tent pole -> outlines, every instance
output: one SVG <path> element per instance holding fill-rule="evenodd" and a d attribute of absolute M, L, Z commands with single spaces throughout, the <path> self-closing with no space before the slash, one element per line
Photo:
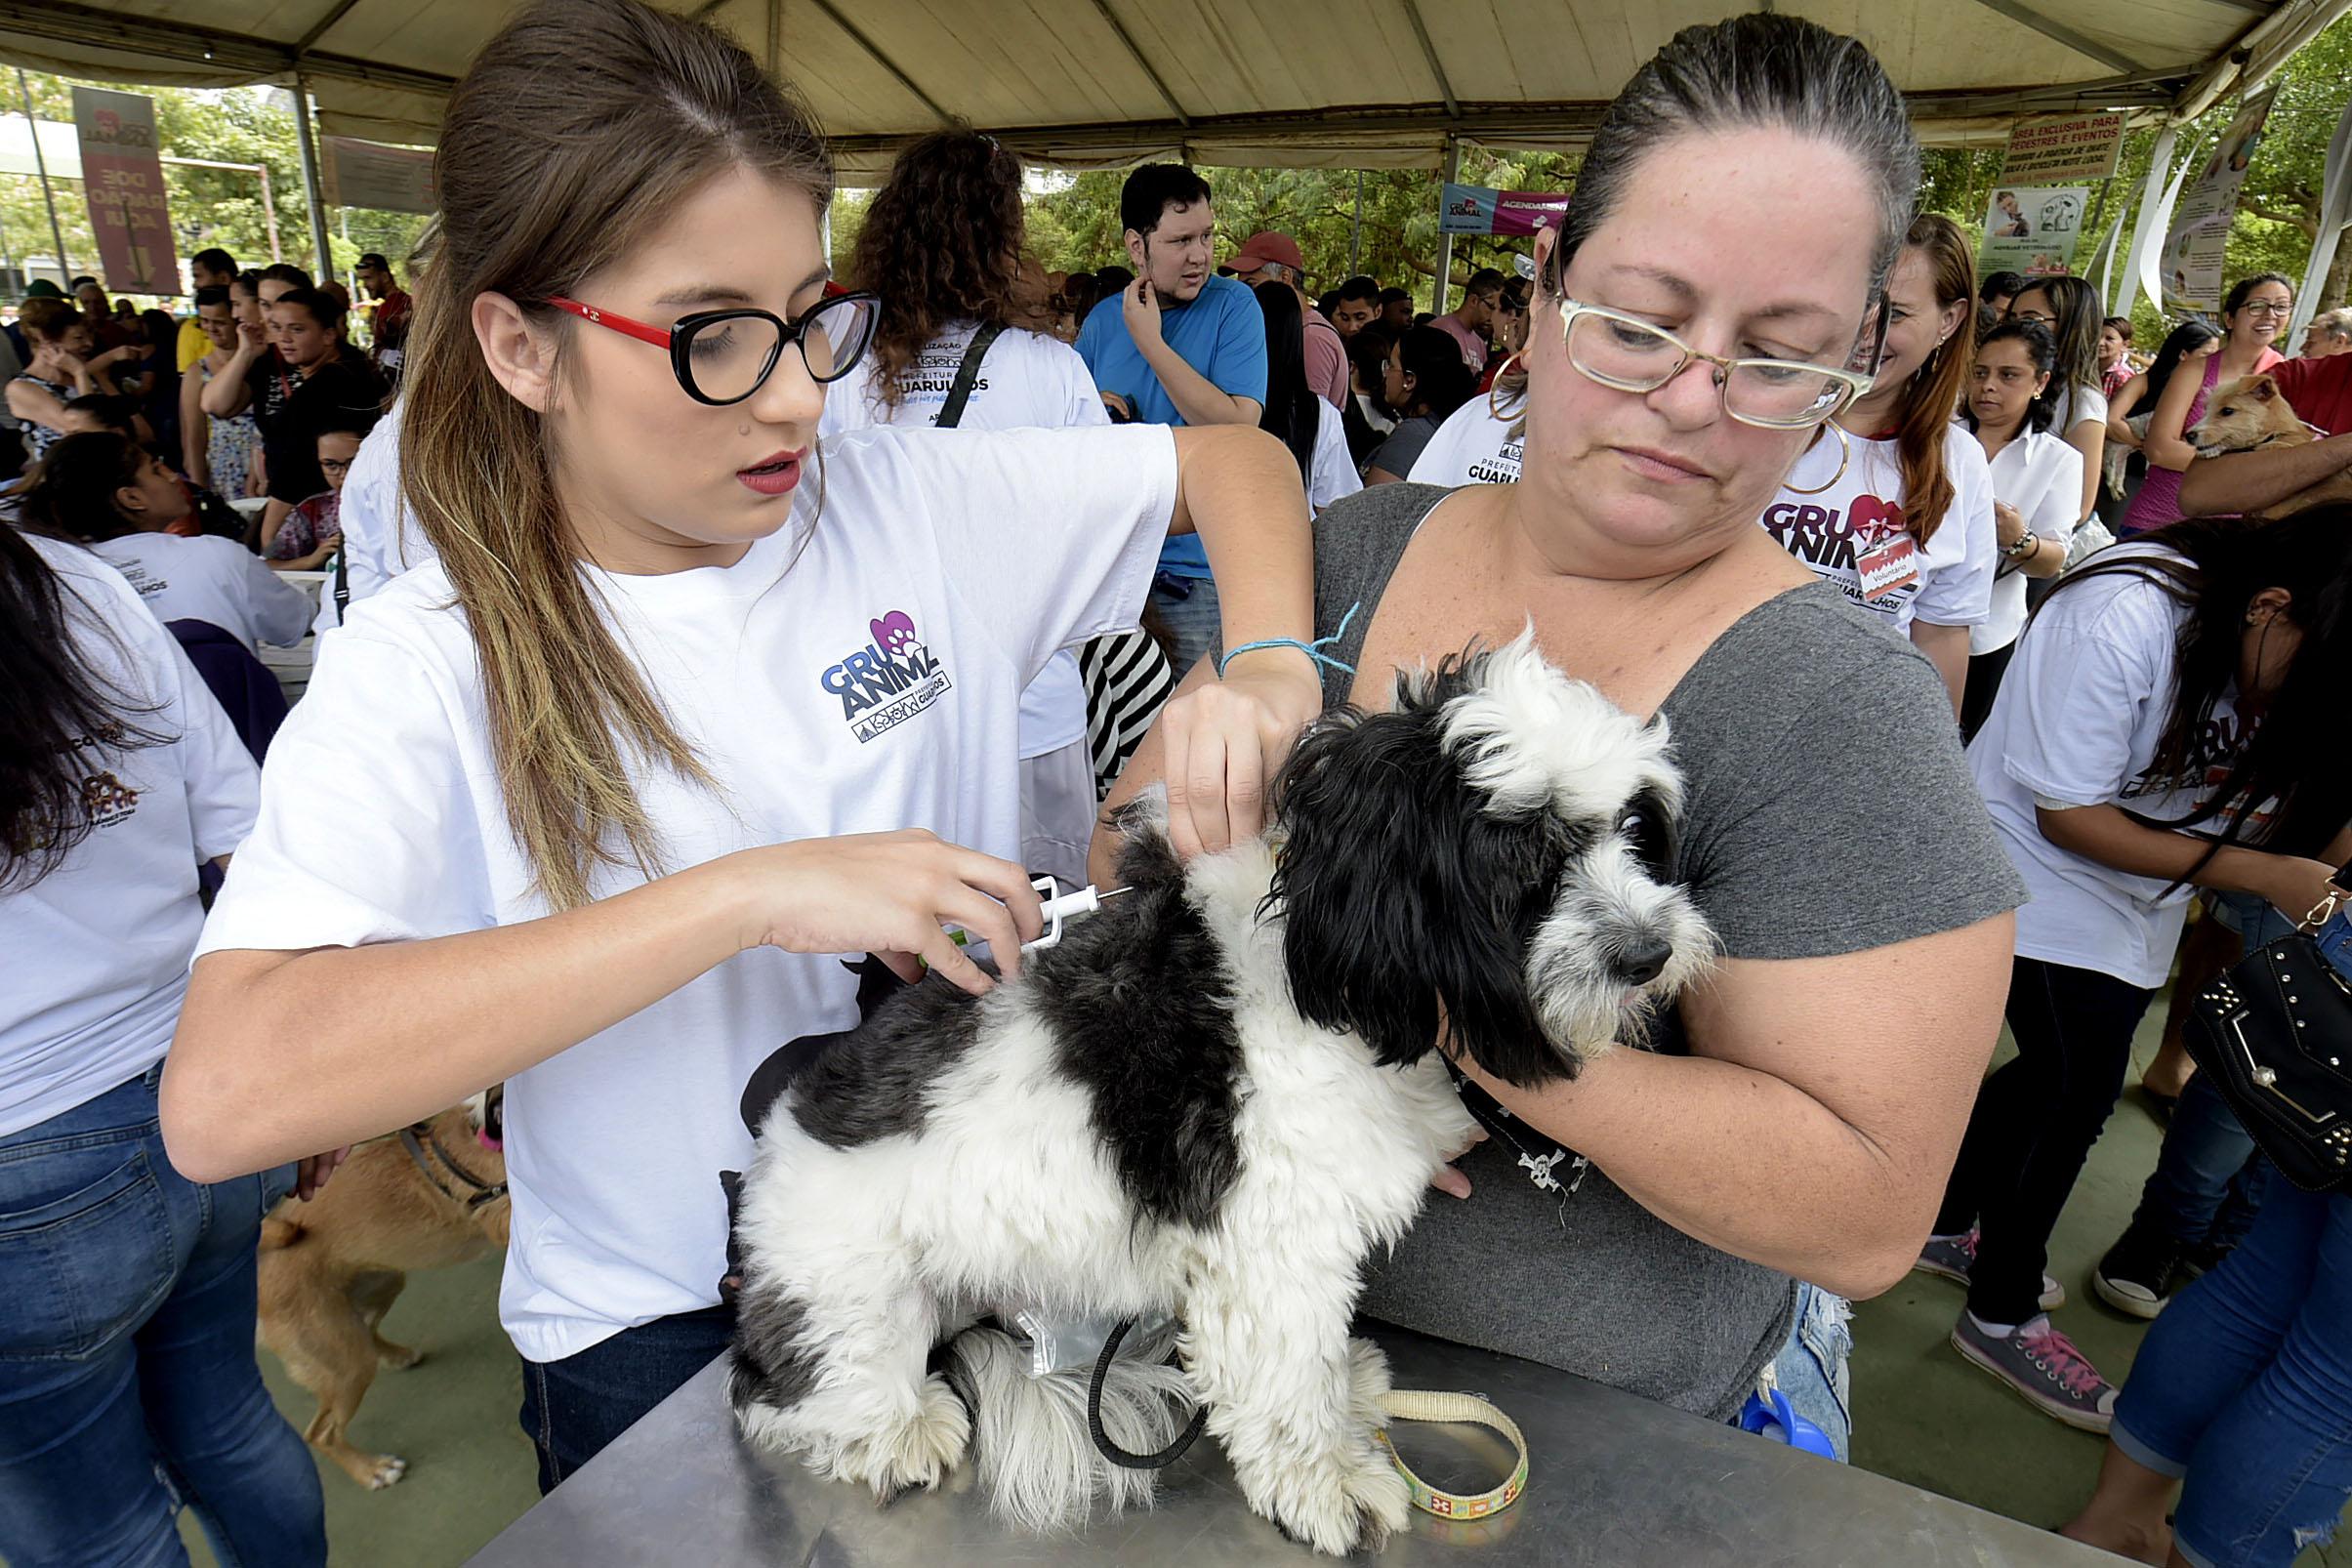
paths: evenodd
<path fill-rule="evenodd" d="M 1351 217 L 1349 276 L 1360 274 L 1361 223 L 1362 218 L 1363 171 L 1359 169 L 1355 174 L 1354 201 Z"/>
<path fill-rule="evenodd" d="M 321 195 L 321 185 L 306 76 L 297 75 L 294 89 L 294 103 L 303 179 L 310 228 L 318 265 L 317 277 L 331 280 L 334 276 L 334 268 Z"/>
<path fill-rule="evenodd" d="M 1432 295 L 1432 315 L 1446 314 L 1451 273 L 1455 250 L 1455 235 L 1444 230 L 1444 185 L 1459 182 L 1461 157 L 1459 140 L 1450 134 L 1446 140 L 1445 161 L 1439 194 L 1439 224 L 1441 246 L 1437 272 Z"/>
<path fill-rule="evenodd" d="M 37 169 L 55 243 L 61 285 L 71 277 L 71 270 L 65 252 L 53 192 L 39 140 L 38 125 L 24 70 L 20 65 L 17 75 L 32 141 Z"/>
<path fill-rule="evenodd" d="M 2313 243 L 2302 287 L 2296 291 L 2294 311 L 2290 326 L 2290 341 L 2297 344 L 2317 311 L 2347 222 L 2352 219 L 2352 103 L 2348 104 L 2331 137 L 2325 159 L 2319 229 Z"/>
<path fill-rule="evenodd" d="M 268 166 L 257 165 L 260 176 L 261 189 L 266 225 L 269 238 L 271 260 L 274 265 L 283 261 L 278 226 L 274 206 Z"/>

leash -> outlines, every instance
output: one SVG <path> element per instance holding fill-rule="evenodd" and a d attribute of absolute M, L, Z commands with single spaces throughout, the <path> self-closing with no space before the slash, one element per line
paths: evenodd
<path fill-rule="evenodd" d="M 397 1135 L 409 1158 L 433 1188 L 450 1201 L 459 1204 L 471 1214 L 508 1194 L 508 1184 L 502 1181 L 493 1185 L 480 1180 L 460 1165 L 431 1131 L 431 1122 L 420 1122 L 402 1130 Z M 465 1198 L 453 1191 L 436 1176 L 425 1157 L 427 1145 L 459 1182 L 472 1190 Z"/>
<path fill-rule="evenodd" d="M 1476 1394 L 1394 1389 L 1381 1399 L 1382 1409 L 1394 1421 L 1472 1424 L 1486 1426 L 1509 1440 L 1516 1454 L 1515 1465 L 1504 1482 L 1484 1492 L 1465 1496 L 1433 1488 L 1407 1465 L 1384 1429 L 1375 1434 L 1409 1486 L 1409 1498 L 1416 1508 L 1443 1519 L 1477 1519 L 1502 1511 L 1516 1502 L 1524 1490 L 1530 1467 L 1528 1447 L 1519 1426 L 1496 1407 Z"/>
<path fill-rule="evenodd" d="M 1466 1393 L 1392 1389 L 1381 1398 L 1382 1409 L 1393 1421 L 1480 1424 L 1500 1433 L 1514 1446 L 1515 1465 L 1504 1482 L 1484 1492 L 1465 1496 L 1433 1488 L 1407 1465 L 1384 1430 L 1374 1433 L 1406 1482 L 1413 1506 L 1437 1517 L 1475 1520 L 1508 1508 L 1522 1495 L 1529 1472 L 1529 1450 L 1518 1425 L 1484 1398 Z M 1111 1463 L 1132 1469 L 1159 1469 L 1180 1458 L 1205 1429 L 1208 1406 L 1198 1407 L 1186 1428 L 1167 1446 L 1151 1455 L 1137 1455 L 1121 1447 L 1106 1431 L 1101 1417 L 1101 1397 L 1113 1358 L 1135 1322 L 1128 1320 L 1117 1325 L 1107 1337 L 1090 1381 L 1087 1411 L 1090 1434 L 1096 1449 Z"/>

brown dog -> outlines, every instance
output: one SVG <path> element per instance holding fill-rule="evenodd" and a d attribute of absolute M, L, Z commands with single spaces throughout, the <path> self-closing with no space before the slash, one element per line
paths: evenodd
<path fill-rule="evenodd" d="M 2215 391 L 2201 421 L 2187 434 L 2200 456 L 2304 444 L 2316 438 L 2292 408 L 2272 376 L 2265 374 L 2242 379 Z M 2352 500 L 2352 471 L 2345 471 L 2285 499 L 2257 516 L 2277 517 L 2325 502 Z"/>
<path fill-rule="evenodd" d="M 417 1364 L 419 1351 L 384 1340 L 377 1328 L 405 1284 L 405 1271 L 466 1262 L 507 1243 L 510 1213 L 503 1154 L 479 1137 L 472 1111 L 460 1105 L 399 1135 L 358 1146 L 310 1202 L 288 1199 L 264 1222 L 259 1255 L 259 1339 L 281 1359 L 291 1377 L 320 1401 L 305 1439 L 370 1490 L 390 1486 L 405 1472 L 404 1459 L 354 1449 L 345 1433 L 380 1364 L 401 1369 Z"/>

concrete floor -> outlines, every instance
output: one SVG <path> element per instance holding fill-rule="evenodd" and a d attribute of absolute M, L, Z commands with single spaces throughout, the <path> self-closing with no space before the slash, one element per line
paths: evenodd
<path fill-rule="evenodd" d="M 497 1258 L 460 1268 L 415 1277 L 385 1324 L 388 1337 L 427 1352 L 418 1368 L 381 1375 L 351 1429 L 355 1444 L 407 1458 L 406 1477 L 386 1492 L 364 1493 L 337 1469 L 321 1465 L 333 1563 L 339 1568 L 429 1568 L 459 1564 L 536 1500 L 533 1455 L 516 1421 L 520 1396 L 517 1361 L 496 1323 Z M 1962 1300 L 1957 1286 L 1916 1274 L 1894 1291 L 1856 1309 L 1854 1461 L 1860 1465 L 2038 1525 L 2054 1526 L 2076 1511 L 2094 1480 L 2102 1441 L 2043 1418 L 1954 1352 L 1946 1341 Z M 2127 1093 L 2094 1153 L 2052 1240 L 2052 1270 L 2070 1293 L 2055 1318 L 2113 1382 L 2122 1382 L 2145 1326 L 2097 1304 L 2087 1286 L 2088 1272 L 2127 1219 L 2162 1135 L 2135 1090 Z M 281 1407 L 299 1428 L 312 1405 L 265 1352 L 263 1366 Z M 2352 1568 L 2352 1530 L 2331 1548 L 2305 1553 L 2296 1568 Z M 2161 1004 L 2140 1032 L 2139 1061 L 2153 1051 Z M 196 1563 L 213 1563 L 191 1523 L 183 1522 Z"/>

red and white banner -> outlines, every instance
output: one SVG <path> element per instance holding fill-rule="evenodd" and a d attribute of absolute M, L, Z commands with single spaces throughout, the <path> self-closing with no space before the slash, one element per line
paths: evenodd
<path fill-rule="evenodd" d="M 157 142 L 152 100 L 140 95 L 75 86 L 72 97 L 89 216 L 99 246 L 105 285 L 113 292 L 175 297 L 182 289 Z"/>

